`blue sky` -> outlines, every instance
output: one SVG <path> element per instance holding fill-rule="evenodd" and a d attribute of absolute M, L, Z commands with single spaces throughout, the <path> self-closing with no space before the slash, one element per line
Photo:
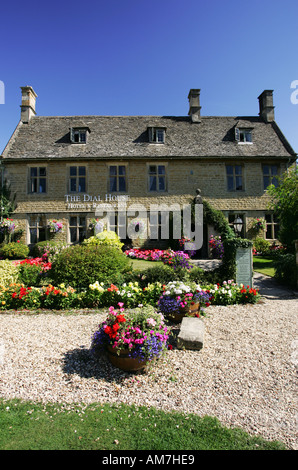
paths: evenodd
<path fill-rule="evenodd" d="M 231 0 L 222 1 L 182 0 L 121 0 L 57 1 L 45 2 L 28 0 L 1 3 L 0 79 L 5 85 L 5 103 L 0 105 L 0 153 L 5 146 L 20 119 L 21 86 L 31 85 L 38 95 L 36 109 L 38 115 L 188 115 L 188 89 L 201 88 L 201 115 L 257 115 L 259 111 L 257 98 L 264 89 L 273 89 L 276 121 L 294 149 L 298 153 L 298 104 L 291 103 L 291 83 L 298 78 L 297 48 L 298 44 L 298 0 L 251 0 L 247 2 Z"/>

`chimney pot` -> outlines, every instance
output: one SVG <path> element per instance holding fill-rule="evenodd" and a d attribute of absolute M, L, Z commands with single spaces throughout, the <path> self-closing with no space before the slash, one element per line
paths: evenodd
<path fill-rule="evenodd" d="M 24 86 L 26 87 L 21 87 L 22 93 L 21 115 L 21 120 L 23 123 L 27 123 L 30 121 L 31 117 L 36 115 L 35 107 L 37 94 L 36 94 L 31 86 Z"/>
<path fill-rule="evenodd" d="M 259 102 L 259 114 L 263 119 L 266 123 L 271 122 L 275 120 L 273 101 L 273 90 L 264 90 L 260 95 L 258 98 Z"/>
<path fill-rule="evenodd" d="M 201 117 L 200 112 L 201 114 L 200 97 L 200 89 L 191 89 L 188 96 L 189 102 L 189 110 L 188 115 L 190 116 L 193 123 L 197 123 L 201 122 Z"/>

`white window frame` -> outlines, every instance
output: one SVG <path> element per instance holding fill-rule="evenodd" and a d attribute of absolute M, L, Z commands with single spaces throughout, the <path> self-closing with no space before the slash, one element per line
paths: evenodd
<path fill-rule="evenodd" d="M 165 135 L 166 129 L 163 127 L 150 127 L 148 128 L 149 134 L 149 141 L 150 143 L 159 144 L 164 144 L 165 142 Z"/>

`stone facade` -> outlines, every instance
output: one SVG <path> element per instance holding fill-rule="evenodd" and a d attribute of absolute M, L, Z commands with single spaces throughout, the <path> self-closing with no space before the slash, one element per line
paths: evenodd
<path fill-rule="evenodd" d="M 11 185 L 11 191 L 17 194 L 17 208 L 13 217 L 23 231 L 22 240 L 28 244 L 45 237 L 59 239 L 69 243 L 78 241 L 82 234 L 89 237 L 93 232 L 88 225 L 105 203 L 113 206 L 117 214 L 119 196 L 125 196 L 127 208 L 137 203 L 149 210 L 152 204 L 172 206 L 187 204 L 194 198 L 197 188 L 201 189 L 202 197 L 211 203 L 214 208 L 221 210 L 230 221 L 239 213 L 244 220 L 243 236 L 247 236 L 252 219 L 269 213 L 268 208 L 269 200 L 264 187 L 264 166 L 277 168 L 278 174 L 282 174 L 295 161 L 296 155 L 275 123 L 272 90 L 267 90 L 259 97 L 260 117 L 201 117 L 200 96 L 199 90 L 191 90 L 189 97 L 190 104 L 189 117 L 103 117 L 99 116 L 39 117 L 35 115 L 35 100 L 37 96 L 31 87 L 22 87 L 21 120 L 3 153 L 2 158 L 6 177 Z M 125 190 L 110 190 L 111 166 L 125 172 Z M 37 218 L 41 227 L 54 219 L 63 222 L 63 232 L 53 235 L 43 230 L 35 232 L 35 225 Z M 229 176 L 228 166 L 233 173 L 233 168 L 241 166 L 241 187 L 230 188 L 237 175 Z M 71 173 L 74 167 L 83 169 L 83 187 L 75 191 L 71 181 L 79 187 L 79 173 L 73 178 Z M 160 129 L 160 142 L 148 140 L 148 129 Z M 156 177 L 156 184 L 162 183 L 161 191 L 149 186 Z M 243 131 L 244 142 L 235 138 L 238 130 Z M 72 141 L 76 129 L 79 141 Z M 163 173 L 156 176 L 154 171 Z M 114 180 L 120 181 L 119 174 Z"/>

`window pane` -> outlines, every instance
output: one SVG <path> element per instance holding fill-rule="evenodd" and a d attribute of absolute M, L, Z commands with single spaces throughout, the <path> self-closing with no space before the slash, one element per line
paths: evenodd
<path fill-rule="evenodd" d="M 152 191 L 156 191 L 156 177 L 154 176 L 150 176 L 149 186 L 149 190 Z"/>
<path fill-rule="evenodd" d="M 241 175 L 242 173 L 242 167 L 237 165 L 235 167 L 235 174 L 237 175 Z"/>
<path fill-rule="evenodd" d="M 31 191 L 32 193 L 36 193 L 37 191 L 37 179 L 32 179 L 31 182 Z"/>
<path fill-rule="evenodd" d="M 86 175 L 86 168 L 84 167 L 79 167 L 79 175 L 81 176 Z"/>
<path fill-rule="evenodd" d="M 226 170 L 228 175 L 233 175 L 233 166 L 228 165 L 227 167 L 226 165 Z"/>
<path fill-rule="evenodd" d="M 264 165 L 263 168 L 263 174 L 265 175 L 269 175 L 269 166 L 268 165 Z"/>
<path fill-rule="evenodd" d="M 163 142 L 164 140 L 164 131 L 160 129 L 158 130 L 157 131 L 157 141 L 159 142 Z"/>
<path fill-rule="evenodd" d="M 46 168 L 42 167 L 40 168 L 39 169 L 39 176 L 42 176 L 40 177 L 46 176 Z"/>
<path fill-rule="evenodd" d="M 119 166 L 118 169 L 119 175 L 125 175 L 125 166 Z"/>
<path fill-rule="evenodd" d="M 156 174 L 157 167 L 155 166 L 149 166 L 149 174 Z"/>
<path fill-rule="evenodd" d="M 247 132 L 246 135 L 246 141 L 248 142 L 252 142 L 252 133 L 251 132 Z"/>
<path fill-rule="evenodd" d="M 160 191 L 164 191 L 165 189 L 165 177 L 161 177 L 163 176 L 159 177 L 159 189 Z"/>
<path fill-rule="evenodd" d="M 84 132 L 80 132 L 80 142 L 81 142 L 85 143 L 86 141 L 86 133 Z"/>
<path fill-rule="evenodd" d="M 76 227 L 70 227 L 70 239 L 71 243 L 73 243 L 77 241 L 77 231 Z"/>
<path fill-rule="evenodd" d="M 273 238 L 272 229 L 272 225 L 270 224 L 268 224 L 266 228 L 266 239 L 271 239 Z"/>
<path fill-rule="evenodd" d="M 166 174 L 165 173 L 165 167 L 164 165 L 160 165 L 159 167 L 158 165 L 158 173 L 162 175 Z"/>
<path fill-rule="evenodd" d="M 85 230 L 85 228 L 81 228 L 83 227 L 79 228 L 79 242 L 83 241 L 86 237 Z"/>
<path fill-rule="evenodd" d="M 70 181 L 70 190 L 71 192 L 75 192 L 76 190 L 76 178 L 71 178 Z"/>
<path fill-rule="evenodd" d="M 34 177 L 35 176 L 37 176 L 37 168 L 35 167 L 33 168 L 31 168 L 30 171 L 30 175 Z"/>
<path fill-rule="evenodd" d="M 86 184 L 85 183 L 85 179 L 86 178 L 82 177 L 80 178 L 79 179 L 79 186 L 78 191 L 81 192 L 85 192 L 85 188 Z"/>
<path fill-rule="evenodd" d="M 264 176 L 263 180 L 264 182 L 264 189 L 266 189 L 270 184 L 270 180 L 269 176 Z"/>
<path fill-rule="evenodd" d="M 70 176 L 76 176 L 77 174 L 77 167 L 70 167 Z"/>
<path fill-rule="evenodd" d="M 123 177 L 119 177 L 119 191 L 126 191 L 126 185 L 125 178 Z"/>
<path fill-rule="evenodd" d="M 85 217 L 79 217 L 79 225 L 85 227 L 86 223 L 86 221 Z"/>
<path fill-rule="evenodd" d="M 42 228 L 39 228 L 39 235 L 38 240 L 39 242 L 47 240 L 46 239 L 46 231 L 44 227 L 40 227 Z"/>
<path fill-rule="evenodd" d="M 236 190 L 242 190 L 242 178 L 241 176 L 237 176 L 236 179 Z"/>
<path fill-rule="evenodd" d="M 265 218 L 266 223 L 271 223 L 272 220 L 271 215 L 272 214 L 267 214 L 266 213 Z"/>
<path fill-rule="evenodd" d="M 46 179 L 44 178 L 40 178 L 39 183 L 39 192 L 41 193 L 45 193 L 46 191 Z"/>
<path fill-rule="evenodd" d="M 116 177 L 110 177 L 110 191 L 112 192 L 117 191 L 117 181 Z"/>
<path fill-rule="evenodd" d="M 34 244 L 37 243 L 37 229 L 35 228 L 30 228 L 30 243 Z"/>
<path fill-rule="evenodd" d="M 117 175 L 117 167 L 115 166 L 110 166 L 110 175 Z"/>
<path fill-rule="evenodd" d="M 278 179 L 275 177 L 273 177 L 272 179 L 272 183 L 276 188 L 278 185 Z"/>
<path fill-rule="evenodd" d="M 278 170 L 276 165 L 272 165 L 274 166 L 271 166 L 271 173 L 272 175 L 276 175 L 278 174 Z"/>
<path fill-rule="evenodd" d="M 76 226 L 77 222 L 77 217 L 72 216 L 71 218 L 70 216 L 70 226 Z"/>
<path fill-rule="evenodd" d="M 227 181 L 228 190 L 231 191 L 234 189 L 233 181 L 233 177 L 232 176 L 228 176 Z"/>

